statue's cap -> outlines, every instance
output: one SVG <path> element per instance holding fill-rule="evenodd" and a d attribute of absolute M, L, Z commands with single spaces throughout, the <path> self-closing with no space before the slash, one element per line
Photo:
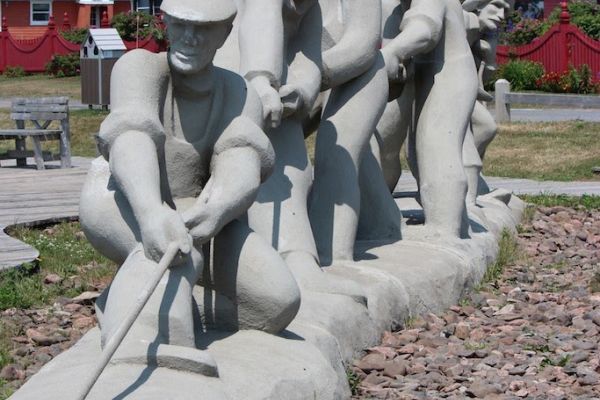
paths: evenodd
<path fill-rule="evenodd" d="M 237 11 L 235 4 L 233 0 L 164 0 L 161 5 L 161 10 L 166 14 L 172 17 L 185 21 L 198 24 L 213 23 L 231 22 L 235 16 Z"/>
<path fill-rule="evenodd" d="M 463 10 L 467 11 L 473 11 L 491 2 L 491 0 L 467 0 L 462 3 Z"/>

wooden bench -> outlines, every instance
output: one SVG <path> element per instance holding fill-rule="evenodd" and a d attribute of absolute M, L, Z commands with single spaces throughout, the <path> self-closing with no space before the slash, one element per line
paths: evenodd
<path fill-rule="evenodd" d="M 17 98 L 12 101 L 11 118 L 16 124 L 16 129 L 8 130 L 0 130 L 0 140 L 15 140 L 15 150 L 2 155 L 0 159 L 16 159 L 17 167 L 25 167 L 27 163 L 27 157 L 34 157 L 36 162 L 37 170 L 45 169 L 44 162 L 54 160 L 60 157 L 61 168 L 71 168 L 71 163 L 68 97 L 48 97 L 46 98 Z M 60 152 L 56 155 L 42 151 L 41 142 L 55 140 L 59 141 Z M 26 138 L 31 138 L 33 145 L 33 151 L 27 151 L 26 144 Z M 54 121 L 59 121 L 61 129 L 49 129 L 50 124 Z M 27 122 L 33 125 L 31 129 L 26 127 Z"/>

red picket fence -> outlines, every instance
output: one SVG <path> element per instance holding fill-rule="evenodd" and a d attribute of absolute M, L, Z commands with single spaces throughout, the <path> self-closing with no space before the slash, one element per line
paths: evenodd
<path fill-rule="evenodd" d="M 48 27 L 44 35 L 38 38 L 29 40 L 16 40 L 11 36 L 6 18 L 2 17 L 2 30 L 0 33 L 0 72 L 3 72 L 7 66 L 21 66 L 27 72 L 43 72 L 47 63 L 51 60 L 53 55 L 64 55 L 75 52 L 79 52 L 80 48 L 79 44 L 71 43 L 63 38 L 57 28 L 53 18 L 51 15 L 48 25 Z M 125 46 L 130 50 L 141 48 L 155 53 L 166 50 L 166 43 L 155 41 L 152 37 L 137 41 L 125 41 Z M 65 14 L 65 22 L 61 28 L 67 31 L 70 27 L 67 16 Z M 103 27 L 108 26 L 108 21 L 103 21 Z"/>
<path fill-rule="evenodd" d="M 600 78 L 600 42 L 589 37 L 576 26 L 570 24 L 570 15 L 567 9 L 567 3 L 561 3 L 562 11 L 560 18 L 560 23 L 552 27 L 546 34 L 529 44 L 520 46 L 498 46 L 497 51 L 498 64 L 503 64 L 512 59 L 521 59 L 539 62 L 543 64 L 547 72 L 564 73 L 571 65 L 577 67 L 586 63 L 592 70 L 595 77 Z"/>
<path fill-rule="evenodd" d="M 165 42 L 158 42 L 151 37 L 144 39 L 137 42 L 135 41 L 123 41 L 128 51 L 133 50 L 139 48 L 155 53 L 161 52 L 167 50 L 167 46 Z"/>
<path fill-rule="evenodd" d="M 63 55 L 79 51 L 79 45 L 66 41 L 57 30 L 53 18 L 50 19 L 46 33 L 42 36 L 38 38 L 30 40 L 17 40 L 13 39 L 8 30 L 8 26 L 5 16 L 2 20 L 2 32 L 0 32 L 0 71 L 4 71 L 7 66 L 21 66 L 28 72 L 41 72 L 45 70 L 46 63 L 51 60 L 52 56 L 56 54 Z"/>

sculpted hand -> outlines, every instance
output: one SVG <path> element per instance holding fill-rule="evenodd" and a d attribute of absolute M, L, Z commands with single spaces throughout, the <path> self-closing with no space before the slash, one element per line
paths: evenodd
<path fill-rule="evenodd" d="M 146 221 L 140 221 L 140 226 L 143 246 L 147 257 L 157 262 L 160 260 L 165 253 L 170 243 L 177 243 L 181 254 L 186 255 L 190 253 L 192 244 L 190 236 L 186 227 L 180 215 L 168 206 L 164 204 L 154 212 Z M 175 265 L 180 264 L 185 258 L 180 256 L 176 258 Z"/>
<path fill-rule="evenodd" d="M 301 91 L 299 88 L 293 85 L 284 85 L 279 91 L 279 93 L 283 107 L 283 111 L 282 116 L 284 118 L 288 117 L 294 114 L 303 107 L 304 102 Z"/>
<path fill-rule="evenodd" d="M 217 215 L 218 213 L 212 211 L 206 206 L 202 204 L 197 204 L 183 213 L 183 219 L 194 241 L 203 244 L 207 242 L 215 236 L 221 228 L 221 222 Z"/>
<path fill-rule="evenodd" d="M 273 128 L 280 126 L 283 106 L 282 107 L 280 96 L 276 89 L 272 87 L 268 79 L 263 76 L 257 76 L 251 80 L 252 85 L 258 93 L 263 107 L 263 119 Z"/>
<path fill-rule="evenodd" d="M 397 83 L 402 82 L 406 80 L 406 71 L 402 62 L 400 58 L 390 52 L 385 51 L 385 47 L 382 52 L 389 81 Z"/>

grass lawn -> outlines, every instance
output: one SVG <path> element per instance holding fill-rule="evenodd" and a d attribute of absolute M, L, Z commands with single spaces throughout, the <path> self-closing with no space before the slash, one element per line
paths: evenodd
<path fill-rule="evenodd" d="M 0 312 L 10 308 L 31 309 L 52 305 L 59 296 L 71 298 L 85 291 L 105 288 L 116 272 L 116 266 L 96 252 L 81 233 L 79 224 L 71 221 L 43 229 L 17 228 L 8 233 L 37 248 L 40 252 L 39 262 L 37 266 L 29 265 L 0 273 Z M 0 320 L 0 369 L 14 361 L 11 354 L 15 347 L 12 337 L 26 334 L 21 326 L 15 326 Z M 6 399 L 14 392 L 8 382 L 0 379 L 0 399 Z M 56 283 L 45 283 L 44 278 L 50 274 L 56 274 L 62 279 Z"/>
<path fill-rule="evenodd" d="M 80 230 L 79 223 L 71 222 L 53 226 L 43 230 L 32 228 L 16 228 L 10 231 L 10 235 L 38 249 L 40 253 L 38 266 L 26 266 L 0 274 L 0 311 L 11 307 L 26 308 L 51 304 L 59 296 L 72 297 L 76 296 L 84 291 L 99 287 L 105 287 L 117 270 L 114 264 L 100 255 L 87 241 Z M 57 285 L 50 285 L 44 284 L 43 279 L 49 274 L 56 274 L 62 278 L 62 283 Z"/>
<path fill-rule="evenodd" d="M 600 123 L 574 121 L 570 122 L 536 123 L 517 123 L 502 125 L 499 134 L 489 147 L 484 164 L 484 174 L 491 176 L 496 176 L 545 180 L 569 181 L 574 180 L 600 180 L 600 176 L 594 174 L 591 170 L 593 166 L 600 166 Z"/>
<path fill-rule="evenodd" d="M 485 175 L 507 177 L 565 181 L 574 180 L 600 180 L 600 176 L 592 174 L 591 167 L 600 166 L 600 123 L 573 122 L 533 123 L 513 123 L 500 126 L 500 133 L 487 152 L 484 168 Z M 66 95 L 74 99 L 80 99 L 80 77 L 52 78 L 45 75 L 33 75 L 21 78 L 8 78 L 0 76 L 0 97 Z M 72 147 L 72 155 L 92 157 L 96 155 L 94 136 L 107 113 L 96 110 L 71 111 Z M 14 123 L 9 119 L 9 110 L 0 110 L 0 128 L 14 128 Z M 314 154 L 315 135 L 311 135 L 306 142 L 311 160 Z M 0 145 L 0 152 L 15 148 L 11 142 L 3 141 Z M 46 143 L 44 148 L 56 151 L 58 147 L 56 143 Z"/>
<path fill-rule="evenodd" d="M 80 100 L 81 96 L 80 77 L 53 78 L 47 75 L 32 75 L 19 78 L 10 78 L 0 75 L 0 97 L 4 98 L 17 97 L 32 97 L 55 96 L 67 96 L 75 100 Z"/>
<path fill-rule="evenodd" d="M 76 110 L 70 112 L 71 142 L 71 147 L 72 155 L 88 157 L 96 157 L 96 150 L 94 136 L 98 131 L 101 123 L 108 113 L 107 111 L 93 110 Z M 10 119 L 10 111 L 6 109 L 0 111 L 0 129 L 15 128 L 14 122 Z M 57 154 L 58 151 L 58 141 L 52 141 L 43 143 L 44 150 L 50 150 Z M 0 141 L 0 154 L 10 149 L 14 149 L 14 142 L 10 141 Z M 30 150 L 33 148 L 30 142 L 27 145 Z M 58 126 L 57 122 L 50 126 Z"/>
<path fill-rule="evenodd" d="M 600 210 L 600 196 L 586 195 L 580 197 L 574 196 L 541 194 L 539 195 L 520 195 L 519 197 L 525 201 L 533 205 L 547 207 L 557 207 L 557 206 L 574 208 L 578 209 L 595 210 Z"/>

